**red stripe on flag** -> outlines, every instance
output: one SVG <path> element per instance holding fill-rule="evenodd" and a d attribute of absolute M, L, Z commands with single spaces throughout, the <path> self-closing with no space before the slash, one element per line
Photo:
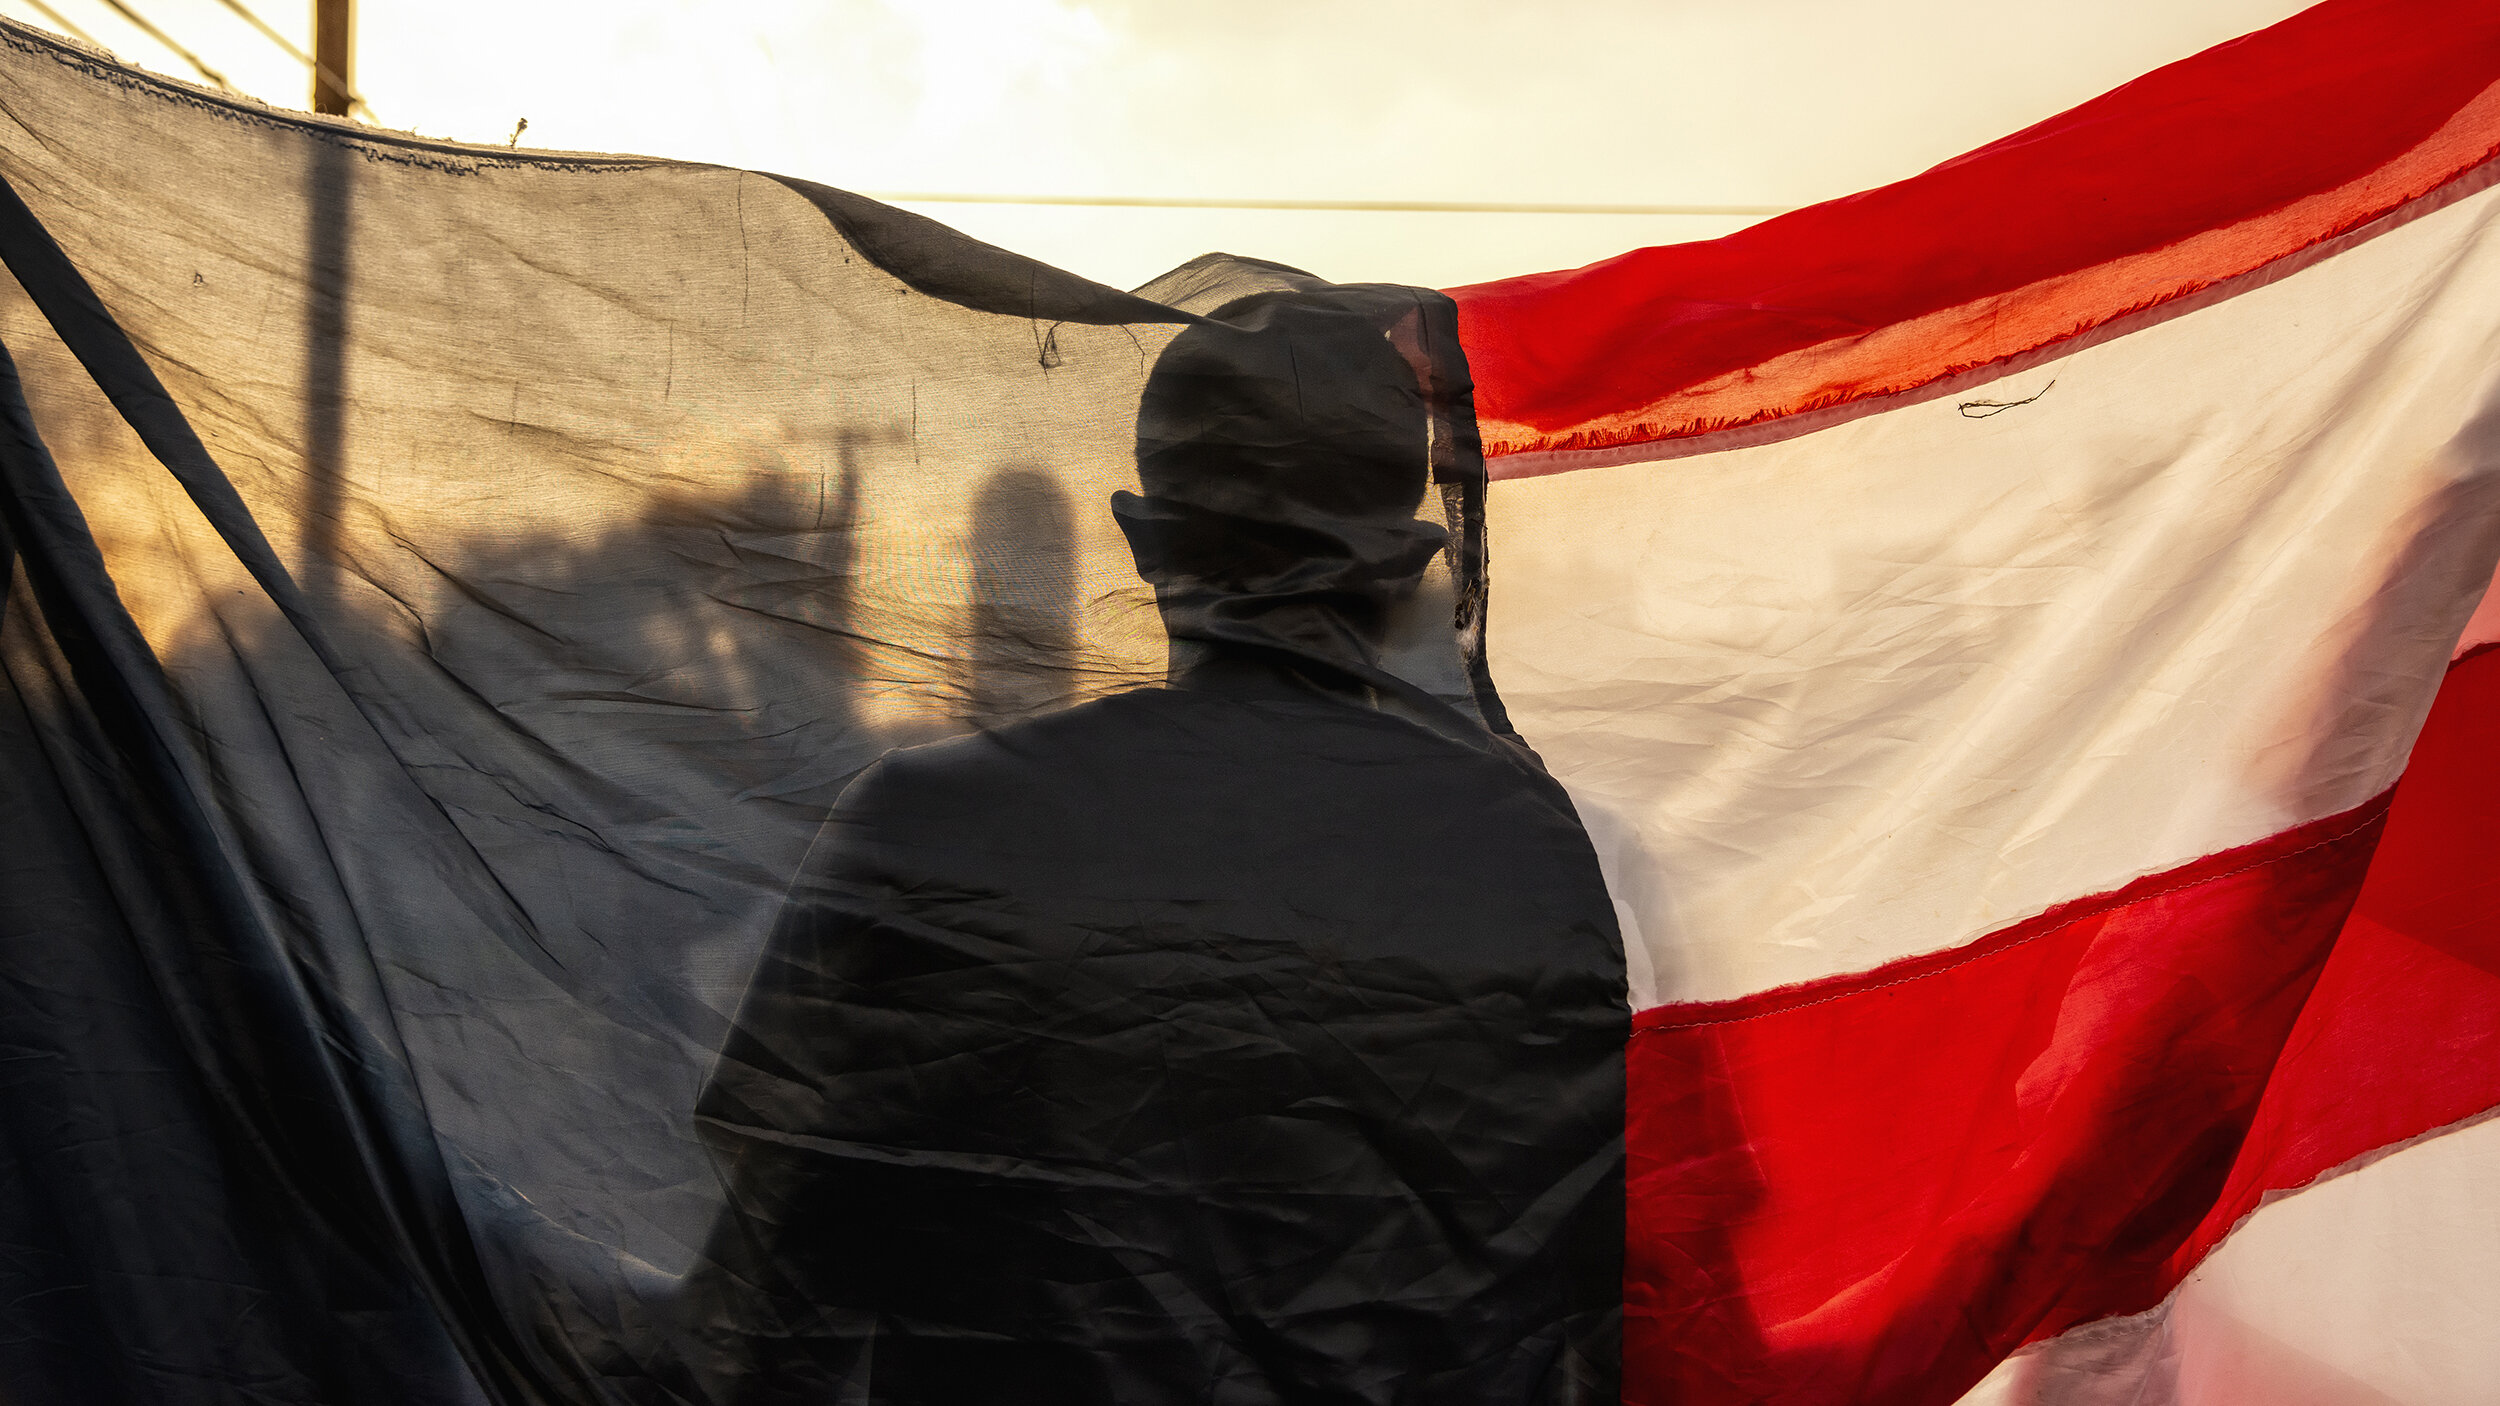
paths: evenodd
<path fill-rule="evenodd" d="M 2011 1349 L 2034 1336 L 2159 1301 L 2165 1264 L 2214 1206 L 2269 1073 L 2363 879 L 2385 800 L 2047 914 L 1961 950 L 1725 1003 L 1644 1012 L 1629 1051 L 1626 1373 L 1636 1402 L 1949 1403 Z"/>
<path fill-rule="evenodd" d="M 2493 579 L 2477 608 L 2462 632 L 2457 652 L 2460 657 L 2479 647 L 2500 642 L 2500 571 L 2496 571 Z"/>
<path fill-rule="evenodd" d="M 1710 433 L 1916 390 L 1975 369 L 1994 367 L 2196 295 L 2390 216 L 2436 206 L 2500 148 L 2500 7 L 2482 0 L 2331 0 L 2273 27 L 2162 69 L 2066 113 L 1901 183 L 1786 215 L 1716 241 L 1640 250 L 1584 269 L 1453 289 L 1488 456 L 1602 450 Z M 1520 462 L 1511 474 L 1571 466 Z"/>
<path fill-rule="evenodd" d="M 2184 1276 L 2269 1191 L 2301 1185 L 2358 1156 L 2483 1113 L 2500 1104 L 2500 651 L 2486 646 L 2453 668 L 2418 742 L 2358 902 L 2299 1022 L 2294 1026 L 2220 1203 L 2168 1266 L 2171 1280 Z"/>
<path fill-rule="evenodd" d="M 2020 1343 L 2157 1303 L 2266 1191 L 2301 1185 L 2334 1166 L 2500 1103 L 2500 651 L 2485 652 L 2452 669 L 2391 810 L 2382 801 L 2059 909 L 1959 950 L 1738 1000 L 1644 1012 L 1630 1049 L 1626 1399 L 1630 1402 L 1950 1403 Z"/>

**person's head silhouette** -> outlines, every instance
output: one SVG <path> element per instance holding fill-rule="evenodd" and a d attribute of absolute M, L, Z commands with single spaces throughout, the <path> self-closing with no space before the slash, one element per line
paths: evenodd
<path fill-rule="evenodd" d="M 1429 476 L 1429 409 L 1413 368 L 1373 319 L 1308 294 L 1276 293 L 1245 298 L 1176 336 L 1158 359 L 1142 396 L 1136 431 L 1141 494 L 1114 494 L 1114 510 L 1174 639 L 1257 647 L 1359 673 L 1372 670 L 1389 606 L 1410 592 L 1448 538 L 1445 529 L 1414 517 Z"/>

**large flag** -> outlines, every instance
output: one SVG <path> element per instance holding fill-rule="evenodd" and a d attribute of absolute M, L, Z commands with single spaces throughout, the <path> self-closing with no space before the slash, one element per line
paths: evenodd
<path fill-rule="evenodd" d="M 2500 1377 L 2500 634 L 2500 309 L 2500 13 L 2452 0 L 2335 0 L 1907 181 L 1703 243 L 1438 294 L 1212 255 L 1123 294 L 808 181 L 660 161 L 456 146 L 256 108 L 0 27 L 0 562 L 0 1400 L 42 1402 L 1095 1402 L 2470 1403 Z"/>
<path fill-rule="evenodd" d="M 2500 1381 L 2500 1127 L 2477 1126 L 2500 1100 L 2500 661 L 2474 652 L 2500 625 L 2478 619 L 2500 524 L 2500 12 L 2480 5 L 2330 4 L 2172 67 L 1910 180 L 1701 243 L 1455 292 L 1493 479 L 1491 675 L 1598 842 L 1633 967 L 1627 1380 L 1668 1401 L 1948 1402 L 2012 1351 L 1985 1401 L 2467 1402 Z"/>

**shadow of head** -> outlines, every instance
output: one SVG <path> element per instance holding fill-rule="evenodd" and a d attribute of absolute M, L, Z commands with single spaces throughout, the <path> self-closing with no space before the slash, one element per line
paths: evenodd
<path fill-rule="evenodd" d="M 1447 538 L 1445 529 L 1414 517 L 1429 478 L 1430 409 L 1413 367 L 1373 318 L 1307 293 L 1270 293 L 1240 300 L 1177 336 L 1157 360 L 1142 395 L 1136 431 L 1140 494 L 1114 494 L 1114 511 L 1174 637 L 1241 638 L 1239 626 L 1286 607 L 1330 612 L 1359 639 L 1377 642 L 1387 607 L 1411 591 Z"/>

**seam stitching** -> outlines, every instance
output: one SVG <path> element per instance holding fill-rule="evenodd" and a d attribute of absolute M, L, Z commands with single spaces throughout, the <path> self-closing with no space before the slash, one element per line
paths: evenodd
<path fill-rule="evenodd" d="M 2350 826 L 2294 850 L 2192 880 L 2184 881 L 2080 914 L 2042 930 L 1983 952 L 1976 952 L 1940 966 L 1866 986 L 1747 1015 L 1681 1022 L 1661 1022 L 1636 1028 L 1634 1036 L 1731 1024 L 1763 1019 L 1936 976 L 2008 952 L 2098 918 L 2186 889 L 2198 888 L 2257 869 L 2266 868 L 2344 840 L 2384 819 L 2384 811 L 2373 804 L 2373 813 Z"/>

